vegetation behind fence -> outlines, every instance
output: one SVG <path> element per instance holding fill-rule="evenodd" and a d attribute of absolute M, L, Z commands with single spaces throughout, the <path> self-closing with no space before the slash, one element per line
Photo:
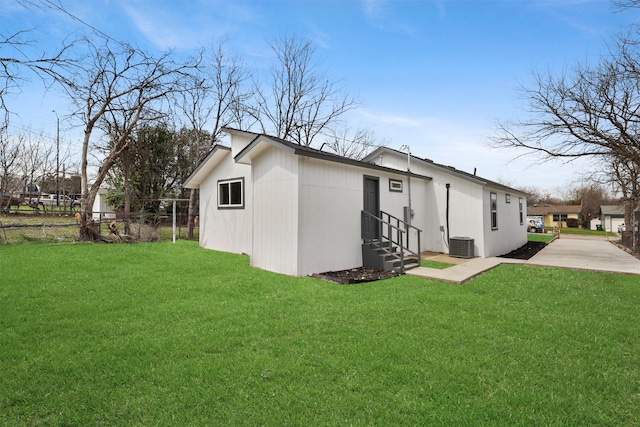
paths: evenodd
<path fill-rule="evenodd" d="M 21 213 L 0 215 L 0 244 L 28 242 L 34 241 L 45 242 L 74 242 L 79 240 L 79 221 L 73 212 L 64 213 L 49 210 L 47 214 Z M 129 215 L 97 212 L 93 214 L 95 227 L 105 242 L 167 241 L 173 239 L 173 217 L 169 215 L 143 214 L 135 214 Z M 186 239 L 188 214 L 176 214 L 176 239 Z M 197 227 L 193 238 L 197 238 Z"/>

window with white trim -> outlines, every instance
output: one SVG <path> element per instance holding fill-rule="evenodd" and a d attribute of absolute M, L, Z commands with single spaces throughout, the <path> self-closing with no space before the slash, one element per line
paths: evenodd
<path fill-rule="evenodd" d="M 490 196 L 491 222 L 491 229 L 495 231 L 498 227 L 497 202 L 497 193 L 490 192 Z"/>
<path fill-rule="evenodd" d="M 398 192 L 402 193 L 403 191 L 403 184 L 402 180 L 393 179 L 389 178 L 389 191 L 392 192 Z"/>
<path fill-rule="evenodd" d="M 234 178 L 236 179 L 222 180 L 218 181 L 218 209 L 244 209 L 244 178 Z"/>

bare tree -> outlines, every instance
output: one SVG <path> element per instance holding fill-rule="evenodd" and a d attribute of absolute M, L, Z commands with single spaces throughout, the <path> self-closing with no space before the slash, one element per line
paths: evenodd
<path fill-rule="evenodd" d="M 331 127 L 339 117 L 356 106 L 355 98 L 343 94 L 337 83 L 326 77 L 326 72 L 321 70 L 314 57 L 315 51 L 311 43 L 294 37 L 283 37 L 270 45 L 277 58 L 271 69 L 270 79 L 266 85 L 257 88 L 254 107 L 252 111 L 253 117 L 259 122 L 263 132 L 307 146 L 311 146 L 317 136 Z"/>
<path fill-rule="evenodd" d="M 14 188 L 15 177 L 18 175 L 19 167 L 18 161 L 22 151 L 22 145 L 8 134 L 8 123 L 5 119 L 0 126 L 0 199 L 3 203 L 0 209 L 8 211 L 11 205 L 12 199 L 12 193 L 18 188 Z M 2 197 L 7 196 L 6 199 Z"/>
<path fill-rule="evenodd" d="M 246 116 L 244 107 L 251 94 L 244 86 L 249 77 L 248 72 L 243 63 L 238 57 L 228 53 L 224 41 L 204 55 L 205 59 L 199 68 L 199 73 L 188 76 L 191 81 L 186 84 L 189 89 L 182 92 L 178 103 L 195 139 L 190 144 L 190 154 L 193 164 L 198 164 L 220 139 L 221 129 L 227 126 L 241 126 L 243 120 Z M 194 220 L 196 213 L 196 189 L 191 189 L 189 193 L 188 224 L 187 238 L 193 238 Z M 208 135 L 208 139 L 203 139 L 204 135 Z"/>
<path fill-rule="evenodd" d="M 597 66 L 579 65 L 573 68 L 570 74 L 557 77 L 550 75 L 536 75 L 534 88 L 523 88 L 523 95 L 529 100 L 530 114 L 526 119 L 510 123 L 499 123 L 497 135 L 493 139 L 494 145 L 501 148 L 513 148 L 529 153 L 537 153 L 544 159 L 559 159 L 594 158 L 612 166 L 612 173 L 619 164 L 625 164 L 627 169 L 638 169 L 640 165 L 640 69 L 640 43 L 630 35 L 618 36 L 616 45 L 611 51 L 611 57 L 603 59 Z M 640 194 L 630 194 L 627 201 L 640 200 Z M 619 180 L 618 185 L 622 186 L 623 182 Z"/>
<path fill-rule="evenodd" d="M 29 190 L 29 197 L 33 197 L 33 190 L 37 185 L 38 191 L 35 198 L 38 199 L 42 196 L 42 183 L 55 168 L 55 149 L 54 144 L 47 142 L 43 136 L 34 137 L 30 134 L 25 135 L 17 135 L 18 142 L 22 147 L 21 154 L 18 160 L 20 167 L 23 181 L 27 183 Z"/>
<path fill-rule="evenodd" d="M 619 10 L 623 10 L 632 8 L 636 8 L 640 7 L 640 0 L 612 0 L 613 7 Z"/>
<path fill-rule="evenodd" d="M 583 225 L 588 229 L 590 221 L 599 213 L 601 205 L 613 204 L 617 202 L 608 191 L 606 185 L 598 181 L 592 180 L 587 180 L 564 188 L 559 192 L 561 193 L 564 204 L 573 205 L 580 205 L 583 221 Z"/>
<path fill-rule="evenodd" d="M 368 153 L 377 147 L 384 145 L 386 143 L 378 141 L 373 131 L 365 128 L 356 128 L 354 131 L 346 126 L 343 126 L 337 129 L 329 129 L 325 135 L 325 141 L 322 145 L 339 155 L 359 160 L 366 156 Z"/>
<path fill-rule="evenodd" d="M 74 46 L 74 42 L 64 41 L 59 49 L 53 54 L 43 52 L 35 54 L 31 51 L 33 47 L 37 46 L 37 42 L 28 38 L 31 33 L 30 28 L 10 34 L 3 34 L 0 29 L 0 112 L 6 116 L 10 110 L 6 103 L 6 95 L 19 91 L 20 86 L 31 77 L 38 77 L 47 88 L 55 83 L 66 81 L 66 75 L 79 65 L 77 59 L 68 55 Z M 30 4 L 30 2 L 23 0 L 18 1 L 24 4 Z"/>
<path fill-rule="evenodd" d="M 80 239 L 91 240 L 98 238 L 91 224 L 91 210 L 99 188 L 116 160 L 129 147 L 131 133 L 139 123 L 154 120 L 164 115 L 163 103 L 170 94 L 184 90 L 182 83 L 184 75 L 192 69 L 192 64 L 175 64 L 169 52 L 155 57 L 124 43 L 114 44 L 107 41 L 98 46 L 89 40 L 84 40 L 89 51 L 83 72 L 74 74 L 65 88 L 71 100 L 78 108 L 76 116 L 82 118 L 84 131 L 81 159 L 82 199 L 80 230 Z M 93 182 L 89 184 L 89 157 L 102 152 Z"/>

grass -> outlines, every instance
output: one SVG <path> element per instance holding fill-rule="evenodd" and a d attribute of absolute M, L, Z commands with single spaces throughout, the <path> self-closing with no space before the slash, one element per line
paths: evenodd
<path fill-rule="evenodd" d="M 637 320 L 640 290 L 637 277 L 512 265 L 498 267 L 460 287 L 406 276 L 349 287 L 305 277 L 289 277 L 249 268 L 247 257 L 199 249 L 197 243 L 181 241 L 174 245 L 167 243 L 124 245 L 0 245 L 0 426 L 129 425 L 328 425 L 640 425 L 640 324 Z"/>
<path fill-rule="evenodd" d="M 528 241 L 535 242 L 542 242 L 547 243 L 554 239 L 555 236 L 552 234 L 546 234 L 528 233 L 527 235 Z"/>
<path fill-rule="evenodd" d="M 448 263 L 430 260 L 421 259 L 421 266 L 424 267 L 439 269 L 445 269 L 454 266 L 455 264 Z"/>
<path fill-rule="evenodd" d="M 583 235 L 604 236 L 615 237 L 619 234 L 612 232 L 608 232 L 601 230 L 602 231 L 597 230 L 593 230 L 581 228 L 561 228 L 560 231 L 561 234 L 574 234 Z"/>

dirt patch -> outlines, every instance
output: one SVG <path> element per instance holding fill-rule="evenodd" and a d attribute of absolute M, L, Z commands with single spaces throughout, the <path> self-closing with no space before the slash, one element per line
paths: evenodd
<path fill-rule="evenodd" d="M 395 271 L 383 271 L 371 268 L 360 267 L 351 269 L 314 274 L 311 276 L 313 277 L 343 284 L 356 284 L 385 279 L 401 275 L 400 273 Z"/>
<path fill-rule="evenodd" d="M 546 243 L 542 242 L 527 242 L 525 245 L 507 254 L 499 256 L 504 258 L 519 259 L 528 260 L 536 254 L 546 246 Z"/>

